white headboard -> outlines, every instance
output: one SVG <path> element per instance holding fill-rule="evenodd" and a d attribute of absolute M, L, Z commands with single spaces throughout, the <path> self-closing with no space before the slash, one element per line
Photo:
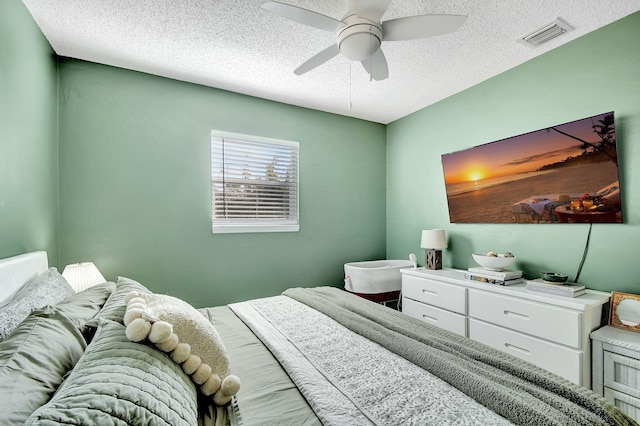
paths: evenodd
<path fill-rule="evenodd" d="M 11 296 L 27 281 L 48 269 L 48 260 L 46 251 L 36 251 L 15 256 L 3 259 L 0 259 L 0 303 Z"/>

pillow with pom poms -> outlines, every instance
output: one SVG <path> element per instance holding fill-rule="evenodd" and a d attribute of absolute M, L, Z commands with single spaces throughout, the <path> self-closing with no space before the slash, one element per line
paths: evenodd
<path fill-rule="evenodd" d="M 229 359 L 223 342 L 214 327 L 203 315 L 190 305 L 180 299 L 166 295 L 148 294 L 132 291 L 125 297 L 126 309 L 124 320 L 127 339 L 136 342 L 149 341 L 162 351 L 166 352 L 191 378 L 205 396 L 213 396 L 214 403 L 218 405 L 226 405 L 238 391 L 240 386 L 239 378 L 230 374 Z"/>

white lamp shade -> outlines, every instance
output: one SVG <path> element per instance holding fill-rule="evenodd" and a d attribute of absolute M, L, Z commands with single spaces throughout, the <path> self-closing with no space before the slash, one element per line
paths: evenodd
<path fill-rule="evenodd" d="M 85 262 L 81 263 L 70 264 L 66 266 L 62 274 L 62 275 L 76 292 L 78 292 L 100 283 L 106 282 L 106 280 L 97 268 L 92 262 Z"/>
<path fill-rule="evenodd" d="M 433 230 L 423 230 L 421 240 L 421 248 L 430 249 L 442 249 L 447 248 L 447 242 L 446 238 L 445 231 L 441 229 L 435 229 Z"/>

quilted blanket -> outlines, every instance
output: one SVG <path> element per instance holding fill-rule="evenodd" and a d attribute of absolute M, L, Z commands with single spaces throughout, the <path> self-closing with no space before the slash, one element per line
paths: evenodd
<path fill-rule="evenodd" d="M 603 398 L 590 391 L 531 364 L 468 339 L 456 335 L 382 306 L 376 305 L 335 288 L 324 287 L 313 289 L 290 289 L 283 293 L 287 298 L 273 299 L 292 310 L 292 304 L 283 300 L 293 299 L 310 307 L 350 330 L 354 335 L 363 337 L 445 382 L 479 403 L 473 406 L 473 414 L 460 414 L 459 420 L 472 418 L 483 424 L 499 424 L 506 419 L 516 424 L 557 425 L 587 424 L 592 425 L 632 425 L 637 424 Z M 338 393 L 342 393 L 360 409 L 369 424 L 390 424 L 397 421 L 387 417 L 391 412 L 376 413 L 375 409 L 380 408 L 396 392 L 406 395 L 412 385 L 392 390 L 386 385 L 387 377 L 399 373 L 399 369 L 372 359 L 368 366 L 376 373 L 368 378 L 375 386 L 362 388 L 360 383 L 350 388 L 349 380 L 337 382 Z M 285 318 L 273 314 L 274 308 L 263 308 L 258 301 L 252 308 L 259 311 L 265 324 L 265 319 L 296 348 L 305 349 L 305 346 L 327 346 L 345 337 L 333 335 L 333 329 L 323 333 L 324 325 L 316 315 L 309 324 L 296 324 L 298 334 L 313 336 L 325 334 L 329 337 L 321 344 L 290 339 L 296 333 L 288 331 Z M 323 356 L 329 356 L 330 350 L 316 359 L 306 354 L 300 356 L 311 360 L 320 375 L 326 375 L 332 380 L 346 374 L 372 352 L 364 347 L 352 356 L 359 359 L 349 367 L 345 367 L 342 372 L 328 369 L 336 360 L 322 362 Z M 413 415 L 444 415 L 440 422 L 452 423 L 456 410 L 467 409 L 467 403 L 454 398 L 449 404 L 455 409 L 448 412 L 438 405 L 421 403 L 421 412 Z M 427 384 L 415 386 L 429 393 L 440 393 L 442 388 L 432 388 L 432 381 Z M 361 400 L 362 393 L 371 393 L 374 403 Z M 407 413 L 407 406 L 397 406 L 396 412 Z M 415 422 L 410 420 L 404 423 L 423 423 L 421 419 L 415 416 Z M 375 387 L 385 389 L 385 394 L 375 393 Z M 485 406 L 494 417 L 484 417 Z M 412 395 L 409 399 L 424 397 Z"/>

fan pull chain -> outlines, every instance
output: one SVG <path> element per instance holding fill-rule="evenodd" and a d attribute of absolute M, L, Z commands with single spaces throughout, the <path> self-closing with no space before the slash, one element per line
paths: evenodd
<path fill-rule="evenodd" d="M 354 61 L 349 61 L 349 106 L 349 110 L 352 110 L 352 62 Z"/>
<path fill-rule="evenodd" d="M 373 73 L 372 64 L 372 59 L 373 53 L 371 53 L 369 59 L 370 64 L 369 65 L 369 71 L 370 83 L 372 80 L 372 71 Z M 370 45 L 369 51 L 371 52 L 372 48 L 372 39 L 373 38 L 369 37 L 369 41 Z M 371 35 L 371 26 L 369 26 L 369 32 Z"/>

